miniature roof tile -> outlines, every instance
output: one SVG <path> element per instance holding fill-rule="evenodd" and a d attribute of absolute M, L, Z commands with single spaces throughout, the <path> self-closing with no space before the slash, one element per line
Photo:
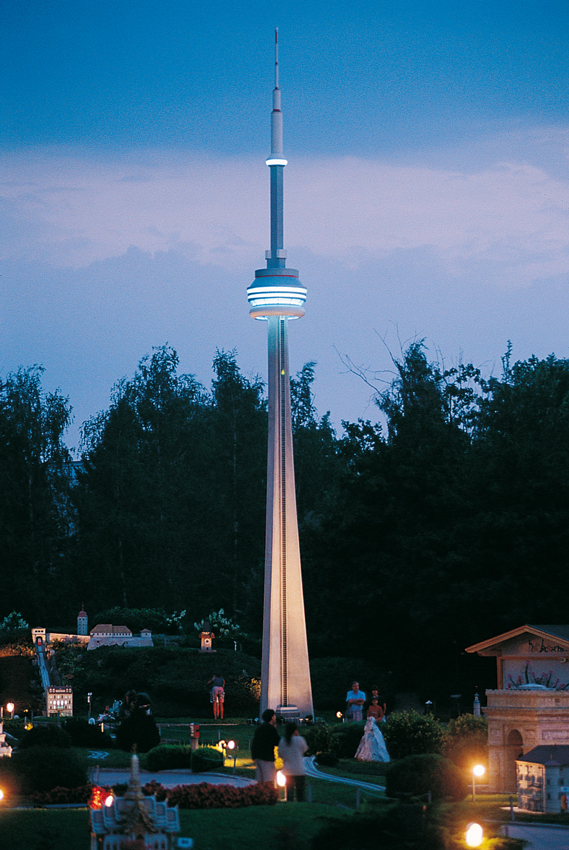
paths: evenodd
<path fill-rule="evenodd" d="M 569 745 L 539 745 L 517 759 L 518 762 L 536 763 L 545 766 L 564 766 L 569 765 Z"/>

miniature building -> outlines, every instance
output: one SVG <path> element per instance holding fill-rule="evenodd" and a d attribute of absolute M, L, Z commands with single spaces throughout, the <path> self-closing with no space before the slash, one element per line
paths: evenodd
<path fill-rule="evenodd" d="M 525 810 L 547 813 L 557 813 L 567 810 L 567 800 L 569 792 L 569 745 L 541 745 L 532 749 L 516 762 L 517 780 L 518 806 Z"/>
<path fill-rule="evenodd" d="M 88 616 L 84 609 L 83 605 L 81 610 L 77 616 L 77 634 L 84 636 L 89 634 L 88 629 Z"/>
<path fill-rule="evenodd" d="M 130 629 L 125 626 L 115 626 L 111 624 L 98 624 L 91 630 L 89 642 L 87 648 L 89 650 L 97 649 L 102 646 L 147 647 L 153 647 L 152 632 L 148 629 L 141 630 L 140 636 L 134 636 Z"/>
<path fill-rule="evenodd" d="M 512 792 L 517 788 L 516 761 L 538 746 L 569 745 L 569 663 L 569 626 L 537 626 L 525 625 L 516 629 L 467 648 L 466 652 L 474 652 L 497 657 L 497 690 L 486 690 L 487 706 L 483 710 L 488 720 L 489 788 L 491 792 Z"/>
<path fill-rule="evenodd" d="M 3 721 L 4 720 L 0 719 L 0 757 L 11 757 L 12 753 L 12 748 L 6 741 L 6 734 L 3 730 Z"/>
<path fill-rule="evenodd" d="M 169 807 L 167 801 L 157 803 L 155 795 L 145 796 L 140 785 L 139 762 L 137 755 L 132 755 L 131 772 L 127 790 L 123 798 L 113 797 L 110 806 L 103 803 L 96 808 L 91 807 L 90 815 L 91 837 L 91 850 L 120 850 L 123 841 L 143 841 L 145 847 L 154 850 L 169 850 L 174 847 L 174 840 L 180 831 L 179 811 L 177 806 Z"/>
<path fill-rule="evenodd" d="M 213 651 L 212 646 L 213 640 L 215 637 L 214 633 L 211 630 L 211 626 L 209 620 L 204 620 L 202 624 L 202 630 L 199 635 L 201 642 L 200 652 L 209 652 Z"/>
<path fill-rule="evenodd" d="M 47 717 L 54 715 L 61 716 L 73 716 L 73 691 L 71 687 L 63 687 L 51 686 L 46 688 Z"/>
<path fill-rule="evenodd" d="M 569 626 L 531 625 L 524 625 L 518 628 L 466 648 L 466 652 L 487 656 L 495 656 L 497 660 L 497 689 L 517 688 L 525 684 L 539 684 L 558 689 L 569 686 Z"/>
<path fill-rule="evenodd" d="M 46 628 L 32 628 L 32 638 L 34 646 L 38 644 L 46 643 Z"/>

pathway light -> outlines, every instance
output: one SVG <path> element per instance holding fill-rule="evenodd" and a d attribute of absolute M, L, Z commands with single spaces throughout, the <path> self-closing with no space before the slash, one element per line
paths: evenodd
<path fill-rule="evenodd" d="M 479 847 L 482 843 L 484 837 L 483 834 L 483 829 L 481 825 L 473 822 L 469 824 L 466 831 L 465 839 L 467 847 Z"/>
<path fill-rule="evenodd" d="M 475 802 L 476 794 L 476 787 L 475 783 L 476 781 L 476 777 L 480 777 L 484 775 L 485 771 L 485 767 L 481 764 L 478 764 L 473 767 L 472 772 L 473 776 L 472 787 L 472 802 Z"/>

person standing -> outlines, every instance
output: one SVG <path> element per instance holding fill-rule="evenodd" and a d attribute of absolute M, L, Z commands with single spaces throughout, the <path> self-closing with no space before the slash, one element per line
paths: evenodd
<path fill-rule="evenodd" d="M 296 802 L 304 802 L 305 779 L 306 773 L 304 762 L 304 756 L 308 748 L 305 738 L 300 735 L 297 724 L 293 722 L 288 722 L 285 727 L 285 734 L 279 745 L 278 753 L 283 762 L 283 772 L 287 778 L 287 802 L 293 801 L 296 791 Z"/>
<path fill-rule="evenodd" d="M 279 747 L 280 737 L 276 729 L 277 721 L 275 711 L 267 708 L 262 715 L 262 723 L 256 727 L 251 746 L 251 754 L 256 766 L 256 778 L 258 782 L 275 782 L 275 747 Z"/>
<path fill-rule="evenodd" d="M 347 694 L 346 700 L 347 706 L 346 713 L 346 717 L 348 721 L 354 722 L 362 720 L 362 708 L 366 700 L 366 696 L 364 692 L 359 690 L 359 682 L 355 681 L 352 684 L 352 689 Z"/>
<path fill-rule="evenodd" d="M 225 681 L 222 677 L 214 673 L 214 674 L 207 684 L 212 685 L 210 693 L 210 698 L 213 705 L 213 709 L 214 719 L 223 720 L 224 713 Z"/>
<path fill-rule="evenodd" d="M 367 717 L 373 717 L 377 722 L 385 721 L 385 703 L 383 707 L 379 705 L 378 698 L 379 697 L 373 696 L 372 697 L 371 703 L 367 710 Z"/>

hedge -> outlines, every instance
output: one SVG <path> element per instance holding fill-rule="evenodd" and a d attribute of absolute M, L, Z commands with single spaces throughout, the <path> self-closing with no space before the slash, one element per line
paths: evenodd
<path fill-rule="evenodd" d="M 190 745 L 161 745 L 152 749 L 147 753 L 145 765 L 148 770 L 155 771 L 177 769 L 191 769 L 191 764 L 192 750 Z"/>
<path fill-rule="evenodd" d="M 112 747 L 113 743 L 109 733 L 102 732 L 98 724 L 89 723 L 87 719 L 76 717 L 67 717 L 62 722 L 62 728 L 70 737 L 73 746 L 80 747 L 90 747 L 96 749 L 108 749 Z"/>
<path fill-rule="evenodd" d="M 192 772 L 197 773 L 212 770 L 217 770 L 223 768 L 224 760 L 224 756 L 222 752 L 212 747 L 201 747 L 193 752 L 191 758 L 191 768 Z"/>
<path fill-rule="evenodd" d="M 11 790 L 23 794 L 30 794 L 36 791 L 49 791 L 58 786 L 75 787 L 86 784 L 87 778 L 86 762 L 73 750 L 54 747 L 38 747 L 15 752 L 11 758 L 0 759 L 0 778 Z"/>
<path fill-rule="evenodd" d="M 386 776 L 386 793 L 389 798 L 409 793 L 415 796 L 431 794 L 431 798 L 434 802 L 449 799 L 460 802 L 467 794 L 467 783 L 462 771 L 449 760 L 437 754 L 430 753 L 408 756 L 395 762 L 391 762 L 388 768 Z"/>
<path fill-rule="evenodd" d="M 436 719 L 429 715 L 422 715 L 415 711 L 404 711 L 391 714 L 386 723 L 381 724 L 382 731 L 390 757 L 395 760 L 411 755 L 427 753 L 441 753 L 444 736 L 444 730 L 442 726 Z"/>
<path fill-rule="evenodd" d="M 34 747 L 44 747 L 71 748 L 72 740 L 69 734 L 57 725 L 47 724 L 36 724 L 30 729 L 24 732 L 19 742 L 18 749 L 22 750 Z"/>

